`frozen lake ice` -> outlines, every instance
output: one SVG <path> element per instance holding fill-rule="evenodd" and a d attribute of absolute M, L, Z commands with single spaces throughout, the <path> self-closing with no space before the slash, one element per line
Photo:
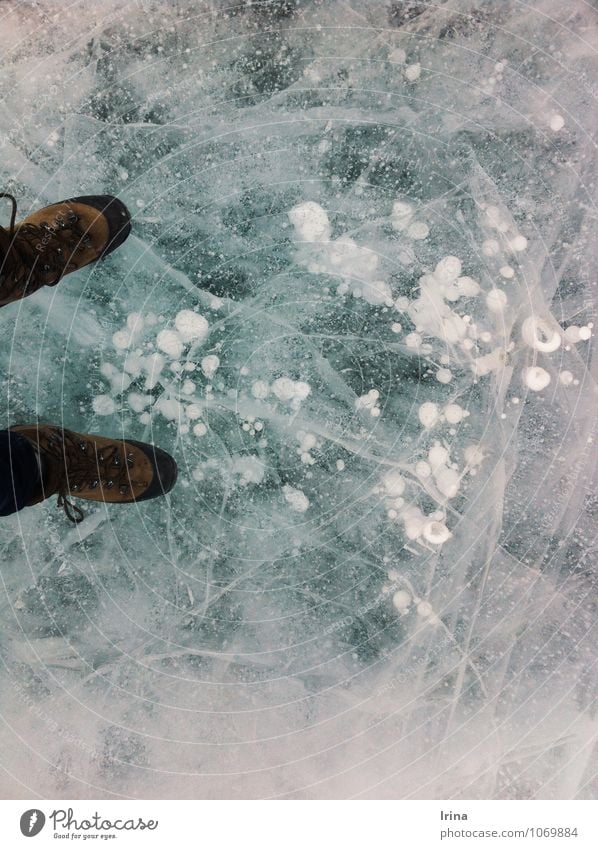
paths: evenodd
<path fill-rule="evenodd" d="M 0 130 L 2 189 L 18 196 L 21 214 L 72 195 L 110 193 L 124 199 L 134 217 L 133 235 L 110 258 L 1 311 L 2 426 L 40 420 L 86 431 L 153 441 L 177 457 L 180 480 L 169 498 L 125 507 L 85 504 L 85 522 L 71 527 L 53 501 L 1 520 L 0 792 L 3 798 L 589 798 L 595 796 L 595 616 L 592 607 L 597 561 L 595 302 L 596 294 L 596 16 L 583 0 L 500 1 L 281 0 L 229 3 L 220 0 L 105 0 L 64 4 L 5 0 L 0 9 Z"/>

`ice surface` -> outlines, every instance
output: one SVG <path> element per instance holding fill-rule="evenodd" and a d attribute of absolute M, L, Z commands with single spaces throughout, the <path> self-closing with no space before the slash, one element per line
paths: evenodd
<path fill-rule="evenodd" d="M 396 2 L 292 0 L 240 3 L 143 0 L 4 2 L 0 11 L 2 185 L 19 196 L 22 214 L 54 199 L 93 192 L 119 194 L 134 214 L 133 236 L 105 261 L 2 311 L 3 422 L 51 421 L 75 428 L 154 441 L 176 455 L 180 481 L 169 499 L 124 508 L 90 506 L 84 523 L 72 529 L 52 502 L 2 521 L 0 789 L 4 797 L 216 797 L 585 798 L 594 795 L 592 747 L 596 732 L 591 595 L 596 573 L 594 294 L 596 16 L 583 0 Z"/>

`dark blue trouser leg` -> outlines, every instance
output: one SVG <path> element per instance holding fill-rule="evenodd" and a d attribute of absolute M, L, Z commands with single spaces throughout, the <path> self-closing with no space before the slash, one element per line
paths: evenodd
<path fill-rule="evenodd" d="M 19 434 L 4 430 L 0 434 L 0 516 L 6 516 L 21 510 L 33 497 L 35 491 L 39 484 L 39 468 L 35 451 L 27 439 Z"/>

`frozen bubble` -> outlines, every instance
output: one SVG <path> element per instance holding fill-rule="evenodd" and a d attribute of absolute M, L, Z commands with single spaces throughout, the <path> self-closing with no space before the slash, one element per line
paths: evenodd
<path fill-rule="evenodd" d="M 453 403 L 446 406 L 444 410 L 444 415 L 447 422 L 451 424 L 456 424 L 460 422 L 463 418 L 463 409 L 457 404 Z"/>
<path fill-rule="evenodd" d="M 500 267 L 499 272 L 502 277 L 506 279 L 512 279 L 515 273 L 513 268 L 508 265 Z"/>
<path fill-rule="evenodd" d="M 181 354 L 183 350 L 183 344 L 180 336 L 175 330 L 165 329 L 158 333 L 157 340 L 157 345 L 159 349 L 173 358 L 178 358 Z"/>
<path fill-rule="evenodd" d="M 388 57 L 388 61 L 398 64 L 403 64 L 406 60 L 407 56 L 406 51 L 400 48 L 396 48 L 389 52 Z"/>
<path fill-rule="evenodd" d="M 404 201 L 398 200 L 394 202 L 391 217 L 391 223 L 394 229 L 400 232 L 406 229 L 410 223 L 414 212 L 413 205 Z"/>
<path fill-rule="evenodd" d="M 436 375 L 436 379 L 443 384 L 447 384 L 451 382 L 453 376 L 451 371 L 446 368 L 442 368 L 437 371 Z"/>
<path fill-rule="evenodd" d="M 572 344 L 576 344 L 581 340 L 580 327 L 572 325 L 565 329 L 564 334 L 566 341 Z"/>
<path fill-rule="evenodd" d="M 424 480 L 430 477 L 432 473 L 432 470 L 428 462 L 421 460 L 416 463 L 415 470 L 416 475 L 420 478 Z"/>
<path fill-rule="evenodd" d="M 251 484 L 260 484 L 265 476 L 266 467 L 264 463 L 258 456 L 252 455 L 238 456 L 233 458 L 232 467 L 232 471 L 236 474 L 240 475 L 240 479 L 239 483 L 244 486 Z"/>
<path fill-rule="evenodd" d="M 185 380 L 182 385 L 182 393 L 186 395 L 192 395 L 196 388 L 196 384 L 191 380 Z"/>
<path fill-rule="evenodd" d="M 451 468 L 445 467 L 440 467 L 433 470 L 436 484 L 440 492 L 447 498 L 453 498 L 458 494 L 460 487 L 460 477 L 457 471 Z"/>
<path fill-rule="evenodd" d="M 411 239 L 416 240 L 422 240 L 426 239 L 429 235 L 430 231 L 428 225 L 424 222 L 413 222 L 407 229 L 407 234 Z"/>
<path fill-rule="evenodd" d="M 289 485 L 284 485 L 282 489 L 285 499 L 292 509 L 298 512 L 305 512 L 308 508 L 310 503 L 308 499 L 302 491 Z"/>
<path fill-rule="evenodd" d="M 216 355 L 212 354 L 204 357 L 201 361 L 201 369 L 204 375 L 209 379 L 213 377 L 220 365 L 220 358 Z"/>
<path fill-rule="evenodd" d="M 357 398 L 355 402 L 355 407 L 358 409 L 365 409 L 370 410 L 374 408 L 378 405 L 379 393 L 378 389 L 372 389 L 363 395 Z"/>
<path fill-rule="evenodd" d="M 393 333 L 397 333 L 397 334 L 401 332 L 402 328 L 401 324 L 397 322 L 395 322 L 391 324 L 391 329 Z"/>
<path fill-rule="evenodd" d="M 486 305 L 491 312 L 498 313 L 502 312 L 508 303 L 508 299 L 504 291 L 497 289 L 493 289 L 486 295 Z"/>
<path fill-rule="evenodd" d="M 345 468 L 345 464 L 344 460 L 340 459 L 336 461 L 336 467 L 338 471 L 343 471 Z"/>
<path fill-rule="evenodd" d="M 416 539 L 421 535 L 425 521 L 425 518 L 418 507 L 410 507 L 404 511 L 402 518 L 404 523 L 405 535 L 410 539 Z"/>
<path fill-rule="evenodd" d="M 192 420 L 199 419 L 202 414 L 202 409 L 199 405 L 195 404 L 190 404 L 185 408 L 185 412 L 187 419 Z"/>
<path fill-rule="evenodd" d="M 482 251 L 484 255 L 490 257 L 497 256 L 500 252 L 500 247 L 499 242 L 493 239 L 488 239 L 490 240 L 485 240 L 482 244 Z"/>
<path fill-rule="evenodd" d="M 418 416 L 421 423 L 425 428 L 431 428 L 436 424 L 439 418 L 439 408 L 434 402 L 425 402 L 419 407 Z"/>
<path fill-rule="evenodd" d="M 421 72 L 421 67 L 420 63 L 414 63 L 407 66 L 404 72 L 406 78 L 410 81 L 414 81 L 420 78 Z"/>
<path fill-rule="evenodd" d="M 150 396 L 143 395 L 139 393 L 133 392 L 129 394 L 127 399 L 129 407 L 135 412 L 141 413 L 145 408 L 149 406 L 151 400 Z"/>
<path fill-rule="evenodd" d="M 303 381 L 296 381 L 294 389 L 295 397 L 301 400 L 305 400 L 309 396 L 311 392 L 311 387 L 307 382 Z"/>
<path fill-rule="evenodd" d="M 560 131 L 565 125 L 565 121 L 562 115 L 558 114 L 553 114 L 550 118 L 549 125 L 551 129 L 556 132 Z"/>
<path fill-rule="evenodd" d="M 561 383 L 565 386 L 569 386 L 573 383 L 574 377 L 571 372 L 567 370 L 563 370 L 559 375 L 559 379 Z"/>
<path fill-rule="evenodd" d="M 551 380 L 550 374 L 544 369 L 538 366 L 533 366 L 525 369 L 523 375 L 524 383 L 533 391 L 541 391 L 547 387 L 550 384 Z"/>
<path fill-rule="evenodd" d="M 589 326 L 583 326 L 579 328 L 579 337 L 581 341 L 586 341 L 590 339 L 592 335 L 591 330 Z"/>
<path fill-rule="evenodd" d="M 432 616 L 434 612 L 432 606 L 429 602 L 424 601 L 420 601 L 417 606 L 417 615 L 423 618 L 428 618 Z"/>
<path fill-rule="evenodd" d="M 294 381 L 287 377 L 279 377 L 272 384 L 272 390 L 275 396 L 283 401 L 289 401 L 295 397 L 295 385 Z"/>
<path fill-rule="evenodd" d="M 135 334 L 141 333 L 144 327 L 144 321 L 140 313 L 132 312 L 127 317 L 127 325 L 131 332 Z"/>
<path fill-rule="evenodd" d="M 435 521 L 427 521 L 423 527 L 423 536 L 430 544 L 441 545 L 451 538 L 451 534 L 447 527 L 443 522 Z"/>
<path fill-rule="evenodd" d="M 461 296 L 466 297 L 474 297 L 478 295 L 480 291 L 480 286 L 478 282 L 469 276 L 459 276 L 456 282 L 457 289 Z"/>
<path fill-rule="evenodd" d="M 307 201 L 298 204 L 291 209 L 288 214 L 289 219 L 295 230 L 295 233 L 298 240 L 309 242 L 320 241 L 330 241 L 331 229 L 327 213 L 319 204 L 311 201 Z"/>
<path fill-rule="evenodd" d="M 556 351 L 561 346 L 561 335 L 560 331 L 556 329 L 547 321 L 536 316 L 529 316 L 523 323 L 521 332 L 523 340 L 527 345 L 539 351 L 548 353 Z"/>
<path fill-rule="evenodd" d="M 98 415 L 104 416 L 113 414 L 116 409 L 116 404 L 112 397 L 105 395 L 100 395 L 93 398 L 92 404 L 94 412 Z"/>
<path fill-rule="evenodd" d="M 402 495 L 405 489 L 405 480 L 399 472 L 395 470 L 391 470 L 384 475 L 382 481 L 385 491 L 388 496 L 394 497 Z"/>
<path fill-rule="evenodd" d="M 209 330 L 209 325 L 205 317 L 189 309 L 185 309 L 178 312 L 175 319 L 175 325 L 180 337 L 184 342 L 201 341 L 207 337 Z"/>
<path fill-rule="evenodd" d="M 114 333 L 112 337 L 112 341 L 115 348 L 120 349 L 126 349 L 130 345 L 131 339 L 131 333 L 124 330 L 119 330 Z"/>
<path fill-rule="evenodd" d="M 407 347 L 415 349 L 419 348 L 421 345 L 423 340 L 420 334 L 415 332 L 412 332 L 407 335 L 404 340 Z"/>
<path fill-rule="evenodd" d="M 510 247 L 513 251 L 518 252 L 524 251 L 527 247 L 528 242 L 526 238 L 522 235 L 518 234 L 508 243 Z"/>
<path fill-rule="evenodd" d="M 253 396 L 257 399 L 262 400 L 266 399 L 269 393 L 269 387 L 267 383 L 261 380 L 257 380 L 252 383 L 251 391 Z"/>
<path fill-rule="evenodd" d="M 100 370 L 101 374 L 108 379 L 111 380 L 119 375 L 118 369 L 111 363 L 106 362 L 101 364 Z"/>
<path fill-rule="evenodd" d="M 154 409 L 162 414 L 166 419 L 173 421 L 181 418 L 182 410 L 180 402 L 174 398 L 161 397 L 154 403 Z"/>
<path fill-rule="evenodd" d="M 461 275 L 462 265 L 460 260 L 457 256 L 447 255 L 436 264 L 434 274 L 440 281 L 449 282 L 457 279 Z"/>
<path fill-rule="evenodd" d="M 465 461 L 469 466 L 476 467 L 482 463 L 485 455 L 482 449 L 479 445 L 468 445 L 464 452 Z"/>
<path fill-rule="evenodd" d="M 399 590 L 394 593 L 392 598 L 392 602 L 394 606 L 398 612 L 403 613 L 407 610 L 411 603 L 411 595 L 407 591 L 403 590 Z"/>
<path fill-rule="evenodd" d="M 132 352 L 127 355 L 123 363 L 123 367 L 125 371 L 134 377 L 140 373 L 144 364 L 144 358 L 139 354 Z"/>
<path fill-rule="evenodd" d="M 449 462 L 450 457 L 449 452 L 446 448 L 439 443 L 437 443 L 431 447 L 428 453 L 428 459 L 431 466 L 433 468 L 443 465 Z"/>
<path fill-rule="evenodd" d="M 197 422 L 193 427 L 193 434 L 197 437 L 201 437 L 206 434 L 208 429 L 206 425 L 202 422 Z"/>

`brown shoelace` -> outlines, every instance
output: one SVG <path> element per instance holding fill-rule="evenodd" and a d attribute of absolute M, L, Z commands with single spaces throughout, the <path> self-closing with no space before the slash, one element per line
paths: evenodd
<path fill-rule="evenodd" d="M 67 499 L 81 489 L 101 487 L 110 490 L 116 487 L 123 496 L 131 490 L 130 470 L 134 465 L 134 454 L 123 452 L 122 456 L 118 444 L 98 451 L 94 443 L 81 440 L 64 431 L 55 431 L 40 450 L 54 459 L 59 470 L 57 485 L 58 506 L 63 508 L 68 519 L 74 523 L 80 523 L 84 517 L 83 511 Z"/>

